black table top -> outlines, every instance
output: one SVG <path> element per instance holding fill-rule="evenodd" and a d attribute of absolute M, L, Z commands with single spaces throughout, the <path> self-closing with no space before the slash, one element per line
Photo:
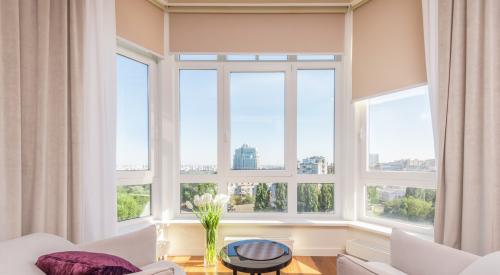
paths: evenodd
<path fill-rule="evenodd" d="M 233 242 L 222 248 L 221 255 L 221 260 L 223 265 L 235 271 L 245 272 L 250 273 L 261 273 L 277 271 L 287 266 L 292 260 L 292 253 L 290 249 L 285 245 L 281 243 L 267 240 L 242 240 L 244 241 Z M 243 244 L 251 243 L 252 242 L 269 242 L 274 243 L 284 250 L 284 254 L 277 258 L 270 260 L 250 260 L 238 255 L 236 251 L 237 247 Z"/>

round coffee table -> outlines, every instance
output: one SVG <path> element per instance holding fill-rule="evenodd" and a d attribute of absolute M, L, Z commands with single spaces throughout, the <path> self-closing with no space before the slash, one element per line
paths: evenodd
<path fill-rule="evenodd" d="M 233 271 L 233 275 L 236 275 L 238 271 L 253 274 L 259 274 L 269 272 L 274 272 L 278 275 L 280 274 L 280 270 L 289 265 L 292 260 L 292 252 L 287 246 L 281 243 L 267 240 L 242 240 L 244 241 L 233 242 L 222 248 L 221 257 L 222 264 Z M 267 247 L 268 251 L 258 251 L 261 253 L 253 253 L 255 257 L 247 258 L 241 255 L 243 249 L 238 249 L 239 247 L 246 248 L 250 245 L 256 245 L 253 247 L 260 247 L 264 249 L 263 247 Z M 269 259 L 261 254 L 268 255 L 273 259 Z M 251 255 L 251 252 L 247 253 L 243 255 Z"/>

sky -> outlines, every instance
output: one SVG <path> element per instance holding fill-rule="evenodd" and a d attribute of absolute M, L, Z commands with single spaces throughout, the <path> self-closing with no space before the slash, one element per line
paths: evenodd
<path fill-rule="evenodd" d="M 257 148 L 261 165 L 284 165 L 284 117 L 285 75 L 281 72 L 256 72 L 254 73 L 231 73 L 230 92 L 230 157 L 231 161 L 235 149 L 244 144 Z M 369 118 L 371 126 L 369 130 L 370 137 L 369 148 L 370 153 L 378 153 L 381 162 L 410 158 L 428 159 L 434 157 L 432 131 L 427 91 L 425 86 L 413 90 L 381 97 L 370 101 Z M 180 137 L 181 165 L 215 165 L 217 160 L 217 70 L 181 70 L 179 77 L 180 99 Z M 334 148 L 334 100 L 335 74 L 334 70 L 299 70 L 297 74 L 297 150 L 298 160 L 311 156 L 325 156 L 328 163 L 333 162 Z M 148 164 L 148 152 L 147 65 L 118 55 L 118 86 L 117 165 L 141 166 Z"/>
<path fill-rule="evenodd" d="M 285 75 L 281 72 L 261 72 L 257 73 L 231 73 L 230 95 L 230 148 L 231 160 L 235 150 L 245 143 L 258 149 L 260 165 L 284 166 L 284 117 Z M 217 124 L 216 116 L 217 104 L 216 92 L 217 82 L 216 70 L 180 70 L 180 93 L 181 163 L 187 165 L 216 164 Z M 300 159 L 310 156 L 319 155 L 326 156 L 329 162 L 333 162 L 333 146 L 334 70 L 300 70 L 298 74 L 298 155 Z"/>
<path fill-rule="evenodd" d="M 117 169 L 122 170 L 124 166 L 129 167 L 147 167 L 149 158 L 148 153 L 148 79 L 148 66 L 144 64 L 117 54 L 117 158 Z"/>
<path fill-rule="evenodd" d="M 408 158 L 421 160 L 434 158 L 433 134 L 429 100 L 428 97 L 427 86 L 421 86 L 416 88 L 380 97 L 370 100 L 368 115 L 369 123 L 369 152 L 372 154 L 379 154 L 379 162 L 387 162 Z"/>

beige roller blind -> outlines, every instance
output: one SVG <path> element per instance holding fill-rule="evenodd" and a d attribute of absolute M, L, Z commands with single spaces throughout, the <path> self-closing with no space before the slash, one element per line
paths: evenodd
<path fill-rule="evenodd" d="M 164 11 L 147 0 L 116 0 L 115 4 L 116 10 L 116 21 L 117 35 L 121 37 L 160 55 L 164 55 Z"/>
<path fill-rule="evenodd" d="M 426 75 L 421 0 L 371 0 L 354 11 L 353 18 L 353 38 L 352 91 L 354 100 L 370 97 L 378 94 L 395 91 L 427 82 Z"/>
<path fill-rule="evenodd" d="M 343 53 L 344 35 L 344 14 L 333 13 L 329 14 L 243 14 L 221 13 L 172 13 L 169 15 L 170 21 L 170 51 L 174 53 L 206 53 L 210 52 L 233 53 Z"/>

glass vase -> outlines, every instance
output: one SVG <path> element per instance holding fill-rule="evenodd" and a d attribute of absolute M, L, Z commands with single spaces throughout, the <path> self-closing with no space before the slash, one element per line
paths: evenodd
<path fill-rule="evenodd" d="M 213 227 L 209 227 L 205 228 L 205 241 L 204 262 L 204 266 L 207 267 L 216 267 L 218 261 L 216 244 L 217 242 L 217 236 L 218 226 L 211 226 Z"/>

